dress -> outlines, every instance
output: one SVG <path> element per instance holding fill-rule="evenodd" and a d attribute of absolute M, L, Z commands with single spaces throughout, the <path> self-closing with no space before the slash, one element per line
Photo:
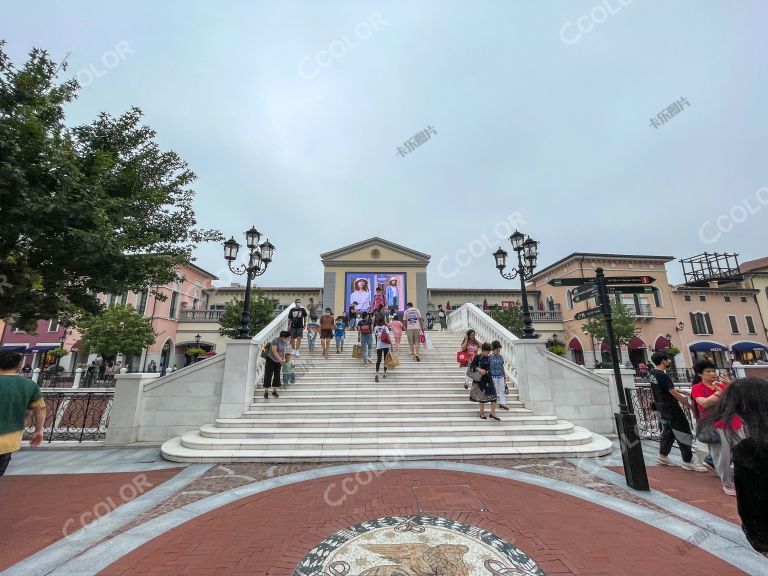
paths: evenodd
<path fill-rule="evenodd" d="M 489 402 L 496 402 L 497 398 L 495 386 L 490 372 L 491 368 L 491 363 L 489 358 L 481 354 L 476 356 L 470 365 L 470 369 L 474 370 L 481 369 L 487 371 L 481 378 L 479 382 L 473 382 L 470 393 L 470 400 L 474 402 L 484 403 Z"/>
<path fill-rule="evenodd" d="M 477 340 L 473 339 L 467 343 L 466 347 L 467 357 L 467 365 L 471 365 L 477 353 L 479 346 Z"/>

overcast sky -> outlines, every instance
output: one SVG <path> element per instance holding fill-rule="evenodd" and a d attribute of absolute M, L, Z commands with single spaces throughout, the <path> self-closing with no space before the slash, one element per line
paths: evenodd
<path fill-rule="evenodd" d="M 0 37 L 17 66 L 33 46 L 47 49 L 57 61 L 70 51 L 68 72 L 85 86 L 67 114 L 71 123 L 88 123 L 102 110 L 117 115 L 134 105 L 142 108 L 162 147 L 178 151 L 197 175 L 195 205 L 200 225 L 237 236 L 254 224 L 277 246 L 273 265 L 259 280 L 262 285 L 322 286 L 322 267 L 318 254 L 377 235 L 433 256 L 428 278 L 431 287 L 512 287 L 497 274 L 490 255 L 510 228 L 510 219 L 539 241 L 542 267 L 576 251 L 692 256 L 704 251 L 739 252 L 741 261 L 768 255 L 768 33 L 768 1 L 659 0 L 399 1 L 135 1 L 131 2 L 0 0 Z M 205 244 L 197 252 L 197 264 L 225 278 L 221 246 Z M 401 157 L 397 148 L 431 125 L 430 138 Z M 683 110 L 662 120 L 657 115 L 678 101 Z M 681 280 L 679 263 L 668 266 L 673 281 Z"/>

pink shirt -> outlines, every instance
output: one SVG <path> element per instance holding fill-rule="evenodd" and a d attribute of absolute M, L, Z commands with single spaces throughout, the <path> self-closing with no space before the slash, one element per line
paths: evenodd
<path fill-rule="evenodd" d="M 389 326 L 393 331 L 395 335 L 395 337 L 399 339 L 401 337 L 403 329 L 404 328 L 402 322 L 398 320 L 395 320 L 390 322 Z"/>

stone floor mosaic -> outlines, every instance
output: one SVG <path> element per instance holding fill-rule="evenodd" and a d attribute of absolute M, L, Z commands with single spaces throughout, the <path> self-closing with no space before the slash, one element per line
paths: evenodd
<path fill-rule="evenodd" d="M 455 520 L 429 516 L 389 517 L 363 522 L 337 532 L 316 546 L 300 563 L 293 576 L 413 576 L 447 574 L 455 576 L 545 576 L 545 572 L 523 551 L 489 531 Z"/>

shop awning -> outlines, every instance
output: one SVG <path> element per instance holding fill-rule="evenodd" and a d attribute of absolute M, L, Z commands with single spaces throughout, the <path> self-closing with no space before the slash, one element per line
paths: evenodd
<path fill-rule="evenodd" d="M 27 349 L 25 345 L 4 345 L 0 346 L 0 351 L 19 351 L 17 352 L 26 351 L 26 348 Z"/>
<path fill-rule="evenodd" d="M 567 347 L 571 350 L 580 351 L 582 350 L 582 346 L 580 342 L 576 337 L 572 338 Z"/>
<path fill-rule="evenodd" d="M 79 351 L 82 342 L 83 341 L 79 340 L 71 346 L 71 351 Z"/>
<path fill-rule="evenodd" d="M 768 350 L 768 347 L 762 344 L 755 342 L 740 342 L 731 345 L 732 351 L 741 353 L 746 352 L 751 352 L 757 349 L 762 350 Z"/>
<path fill-rule="evenodd" d="M 645 349 L 646 345 L 643 340 L 637 337 L 633 337 L 628 344 L 628 350 L 632 350 Z"/>
<path fill-rule="evenodd" d="M 54 344 L 56 345 L 38 345 L 33 347 L 29 349 L 29 351 L 44 352 L 59 348 L 59 344 Z"/>
<path fill-rule="evenodd" d="M 654 347 L 658 351 L 662 351 L 668 349 L 671 345 L 670 340 L 665 337 L 661 336 L 656 339 Z"/>
<path fill-rule="evenodd" d="M 689 346 L 689 350 L 693 352 L 709 352 L 720 351 L 725 352 L 729 349 L 727 347 L 721 344 L 713 342 L 698 342 Z"/>

